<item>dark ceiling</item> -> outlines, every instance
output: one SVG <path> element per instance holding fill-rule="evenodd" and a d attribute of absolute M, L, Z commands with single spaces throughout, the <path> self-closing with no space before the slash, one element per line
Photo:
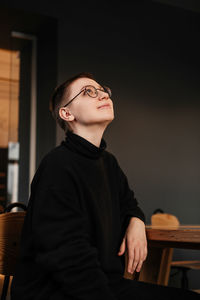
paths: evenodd
<path fill-rule="evenodd" d="M 184 9 L 193 11 L 199 13 L 200 13 L 200 1 L 198 0 L 153 0 L 153 2 L 157 2 L 170 5 L 173 6 L 179 7 Z"/>

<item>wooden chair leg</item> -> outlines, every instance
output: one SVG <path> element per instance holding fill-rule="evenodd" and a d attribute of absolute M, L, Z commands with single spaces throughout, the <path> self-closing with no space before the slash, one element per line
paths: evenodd
<path fill-rule="evenodd" d="M 152 284 L 157 284 L 159 271 L 160 269 L 160 265 L 162 258 L 163 248 L 151 247 L 152 246 L 148 247 L 148 254 L 147 258 L 144 262 L 141 270 L 139 280 L 145 282 L 154 283 Z"/>
<path fill-rule="evenodd" d="M 6 300 L 8 289 L 9 286 L 10 276 L 5 276 L 4 278 L 4 282 L 1 296 L 1 300 Z"/>
<path fill-rule="evenodd" d="M 173 248 L 163 248 L 162 255 L 161 259 L 159 272 L 158 275 L 157 284 L 163 285 L 167 286 L 168 284 L 170 272 L 171 267 L 171 263 L 173 255 Z"/>
<path fill-rule="evenodd" d="M 172 258 L 173 253 L 173 249 L 171 248 L 167 248 L 149 247 L 148 250 L 148 255 L 146 261 L 145 261 L 140 273 L 141 273 L 139 279 L 141 281 L 167 286 L 168 284 L 169 275 L 170 271 L 170 265 Z"/>

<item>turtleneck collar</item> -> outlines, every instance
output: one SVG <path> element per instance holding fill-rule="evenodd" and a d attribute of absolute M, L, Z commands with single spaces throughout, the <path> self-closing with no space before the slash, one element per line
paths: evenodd
<path fill-rule="evenodd" d="M 65 145 L 72 151 L 84 156 L 95 159 L 100 157 L 106 148 L 107 145 L 104 139 L 102 137 L 101 142 L 99 148 L 84 138 L 68 130 L 66 133 Z"/>

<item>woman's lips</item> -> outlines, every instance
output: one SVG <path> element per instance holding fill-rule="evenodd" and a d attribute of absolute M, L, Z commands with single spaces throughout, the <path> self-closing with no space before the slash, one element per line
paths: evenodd
<path fill-rule="evenodd" d="M 108 104 L 104 104 L 106 105 L 103 105 L 99 107 L 98 108 L 98 109 L 103 108 L 110 108 L 110 105 Z"/>

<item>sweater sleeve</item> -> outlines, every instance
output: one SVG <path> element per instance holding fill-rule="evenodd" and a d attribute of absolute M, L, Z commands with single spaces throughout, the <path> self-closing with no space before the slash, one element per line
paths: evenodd
<path fill-rule="evenodd" d="M 119 165 L 119 164 L 115 158 L 117 165 L 117 177 L 119 189 L 120 212 L 120 214 L 123 232 L 125 231 L 128 225 L 131 218 L 132 217 L 136 217 L 140 219 L 144 222 L 145 222 L 145 216 L 141 208 L 139 207 L 137 199 L 135 197 L 134 190 L 130 189 L 127 177 L 126 176 Z"/>
<path fill-rule="evenodd" d="M 110 289 L 108 280 L 105 274 L 102 270 L 99 262 L 97 249 L 91 245 L 88 232 L 87 222 L 80 205 L 75 185 L 71 178 L 65 174 L 64 179 L 65 185 L 59 187 L 53 184 L 50 186 L 38 185 L 34 193 L 34 204 L 32 218 L 33 237 L 36 256 L 36 261 L 41 268 L 46 270 L 49 274 L 58 284 L 64 295 L 70 296 L 74 299 L 86 300 L 114 300 L 115 298 Z"/>

